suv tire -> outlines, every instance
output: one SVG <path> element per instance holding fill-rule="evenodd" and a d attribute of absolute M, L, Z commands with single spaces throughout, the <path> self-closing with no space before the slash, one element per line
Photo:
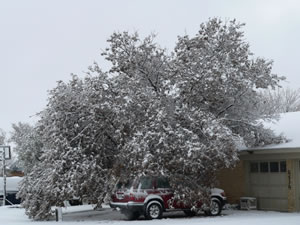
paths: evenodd
<path fill-rule="evenodd" d="M 217 216 L 221 213 L 222 209 L 220 201 L 216 199 L 212 199 L 214 200 L 211 200 L 210 206 L 208 210 L 205 211 L 205 214 L 208 216 Z"/>
<path fill-rule="evenodd" d="M 161 203 L 157 201 L 151 201 L 146 205 L 145 212 L 145 218 L 149 220 L 156 219 L 160 219 L 162 218 L 163 210 Z"/>

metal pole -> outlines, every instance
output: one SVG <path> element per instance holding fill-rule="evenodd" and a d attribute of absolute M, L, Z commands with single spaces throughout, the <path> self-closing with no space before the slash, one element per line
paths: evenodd
<path fill-rule="evenodd" d="M 2 157 L 3 165 L 3 206 L 5 206 L 6 202 L 6 169 L 5 154 L 5 150 L 3 150 L 3 157 L 2 155 L 3 159 Z"/>

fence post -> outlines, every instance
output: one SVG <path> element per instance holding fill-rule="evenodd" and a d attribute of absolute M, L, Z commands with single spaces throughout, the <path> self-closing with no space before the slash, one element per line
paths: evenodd
<path fill-rule="evenodd" d="M 62 212 L 62 208 L 60 207 L 58 207 L 55 209 L 56 221 L 59 222 L 63 221 Z"/>

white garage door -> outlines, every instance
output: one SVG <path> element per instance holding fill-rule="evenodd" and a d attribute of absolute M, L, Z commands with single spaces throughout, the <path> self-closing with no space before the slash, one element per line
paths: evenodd
<path fill-rule="evenodd" d="M 258 209 L 269 210 L 288 211 L 288 199 L 287 195 L 288 191 L 286 173 L 286 161 L 262 161 L 260 162 L 250 162 L 249 185 L 249 189 L 250 195 L 257 198 L 258 204 Z"/>

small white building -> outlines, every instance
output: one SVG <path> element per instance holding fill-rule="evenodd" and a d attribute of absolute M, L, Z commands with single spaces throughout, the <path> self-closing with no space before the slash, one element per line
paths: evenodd
<path fill-rule="evenodd" d="M 19 185 L 20 181 L 24 178 L 15 176 L 16 177 L 7 177 L 6 180 L 6 196 L 7 200 L 14 204 L 19 204 L 20 202 L 20 200 L 18 199 L 16 199 L 16 195 L 19 190 Z M 3 190 L 4 186 L 3 177 L 0 177 L 0 198 L 3 199 Z"/>

